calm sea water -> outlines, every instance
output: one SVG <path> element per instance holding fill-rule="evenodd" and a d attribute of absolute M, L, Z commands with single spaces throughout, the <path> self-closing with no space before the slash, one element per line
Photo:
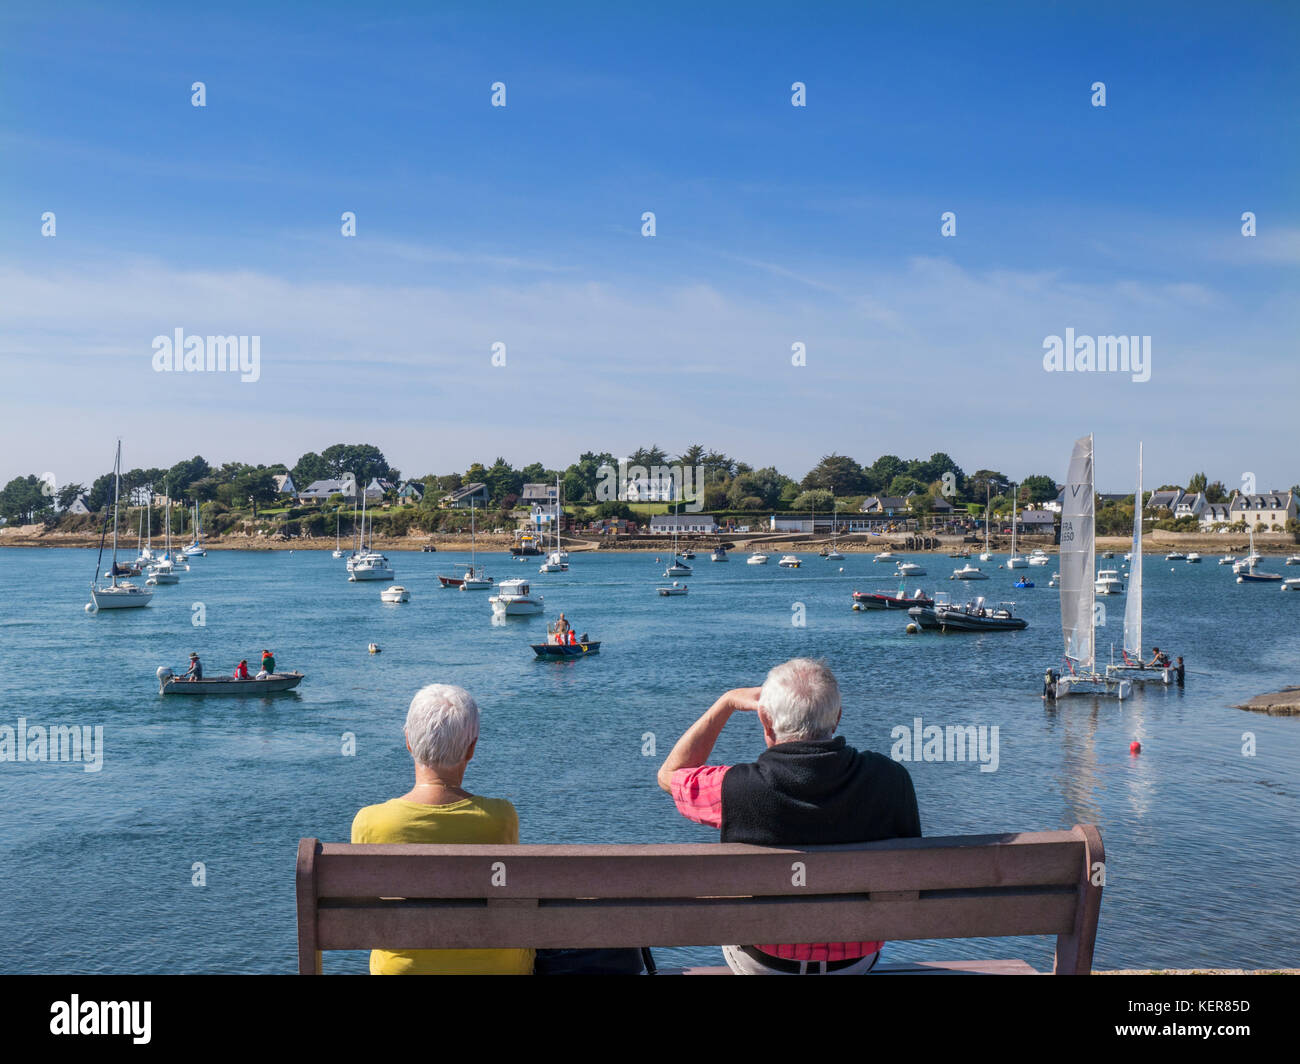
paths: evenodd
<path fill-rule="evenodd" d="M 356 809 L 406 792 L 413 778 L 401 731 L 409 697 L 426 682 L 456 682 L 473 692 L 483 709 L 482 736 L 466 784 L 477 793 L 510 798 L 519 810 L 523 842 L 707 841 L 717 834 L 681 819 L 655 783 L 655 771 L 677 737 L 725 688 L 760 683 L 768 667 L 795 655 L 824 656 L 838 674 L 845 701 L 842 729 L 850 744 L 889 753 L 891 728 L 914 722 L 999 726 L 999 769 L 982 773 L 976 763 L 910 764 L 926 835 L 1067 828 L 1078 821 L 1099 823 L 1109 864 L 1096 956 L 1097 967 L 1273 967 L 1297 963 L 1295 843 L 1300 836 L 1300 720 L 1248 714 L 1230 705 L 1295 680 L 1300 640 L 1300 595 L 1234 582 L 1227 567 L 1147 559 L 1146 639 L 1187 658 L 1186 688 L 1137 690 L 1129 702 L 1073 698 L 1047 708 L 1039 697 L 1044 668 L 1061 660 L 1057 591 L 1045 587 L 1053 567 L 1028 571 L 1040 586 L 1018 591 L 1006 570 L 970 591 L 1016 602 L 1031 626 L 1024 633 L 907 636 L 902 613 L 853 613 L 849 592 L 896 586 L 866 555 L 830 562 L 808 554 L 800 571 L 698 560 L 687 598 L 658 598 L 661 568 L 650 555 L 574 554 L 569 574 L 536 575 L 536 565 L 487 554 L 490 574 L 532 577 L 552 616 L 560 610 L 605 645 L 597 658 L 541 664 L 526 645 L 545 637 L 541 616 L 493 625 L 486 594 L 440 590 L 434 575 L 466 555 L 390 553 L 410 604 L 383 605 L 377 584 L 348 584 L 343 563 L 325 552 L 211 553 L 143 610 L 85 614 L 93 550 L 0 550 L 0 669 L 6 695 L 1 723 L 103 725 L 103 771 L 87 774 L 79 764 L 0 763 L 0 969 L 9 972 L 290 972 L 295 967 L 294 858 L 300 836 L 346 841 Z M 308 674 L 298 692 L 262 700 L 161 698 L 154 673 L 159 664 L 179 670 L 196 649 L 209 673 L 223 673 L 273 647 L 280 667 Z M 1051 939 L 892 943 L 890 960 L 1016 956 L 1050 970 Z M 737 716 L 722 735 L 714 761 L 751 760 L 763 747 L 756 720 Z M 922 586 L 960 593 L 946 575 L 962 563 L 928 555 Z M 327 954 L 326 971 L 365 971 L 365 954 Z M 1123 599 L 1115 597 L 1098 645 L 1120 640 Z M 716 949 L 665 953 L 719 964 Z M 344 732 L 356 735 L 356 756 L 342 756 Z M 642 756 L 645 733 L 654 733 L 658 756 Z M 192 886 L 194 863 L 206 866 L 206 886 Z M 1256 756 L 1243 756 L 1243 733 L 1254 733 Z M 199 602 L 207 624 L 191 624 Z M 807 626 L 791 623 L 801 603 Z"/>

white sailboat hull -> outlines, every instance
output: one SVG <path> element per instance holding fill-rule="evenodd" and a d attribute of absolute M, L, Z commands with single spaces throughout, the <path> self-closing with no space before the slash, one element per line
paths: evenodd
<path fill-rule="evenodd" d="M 114 587 L 92 588 L 91 593 L 92 604 L 99 610 L 134 608 L 147 606 L 153 596 L 153 592 L 130 585 L 120 584 Z"/>

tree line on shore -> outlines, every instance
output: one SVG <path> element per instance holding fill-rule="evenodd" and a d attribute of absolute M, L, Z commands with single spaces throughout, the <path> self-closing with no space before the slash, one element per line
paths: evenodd
<path fill-rule="evenodd" d="M 696 443 L 674 456 L 656 445 L 640 448 L 623 458 L 624 468 L 653 469 L 678 466 L 699 472 L 694 482 L 705 512 L 852 512 L 870 495 L 906 498 L 909 511 L 916 516 L 931 514 L 939 497 L 975 515 L 982 513 L 987 498 L 995 514 L 1010 512 L 1013 494 L 1021 508 L 1055 499 L 1059 489 L 1052 477 L 1042 474 L 1027 476 L 1016 485 L 1002 472 L 984 468 L 968 474 L 946 453 L 936 452 L 924 459 L 882 455 L 868 465 L 836 452 L 825 456 L 798 481 L 773 467 L 758 468 Z M 282 463 L 263 465 L 229 462 L 216 467 L 200 456 L 180 460 L 168 468 L 134 468 L 122 473 L 123 502 L 143 504 L 145 495 L 166 493 L 175 503 L 202 504 L 206 526 L 218 532 L 222 516 L 254 514 L 283 502 L 275 477 L 288 473 L 299 492 L 315 481 L 353 477 L 360 487 L 377 478 L 398 485 L 402 475 L 374 444 L 335 444 L 321 451 L 304 453 L 292 466 Z M 618 470 L 621 460 L 608 452 L 585 452 L 563 470 L 536 462 L 517 468 L 501 456 L 490 465 L 474 462 L 466 471 L 416 477 L 424 498 L 395 523 L 430 531 L 451 530 L 462 524 L 459 515 L 439 510 L 440 499 L 473 482 L 485 485 L 490 506 L 504 518 L 529 483 L 562 483 L 566 507 L 584 517 L 635 517 L 626 501 L 601 498 L 610 467 Z M 54 485 L 33 474 L 12 479 L 0 492 L 0 517 L 9 522 L 37 523 L 68 527 L 67 512 L 78 498 L 93 516 L 112 503 L 113 473 L 108 471 L 89 484 Z M 1205 491 L 1208 502 L 1227 500 L 1227 488 L 1197 472 L 1189 482 L 1188 491 Z M 323 507 L 285 506 L 281 517 L 292 521 L 335 512 L 342 500 L 336 497 Z M 1097 528 L 1124 523 L 1123 503 L 1100 507 Z M 1132 501 L 1127 504 L 1127 521 L 1131 527 Z"/>

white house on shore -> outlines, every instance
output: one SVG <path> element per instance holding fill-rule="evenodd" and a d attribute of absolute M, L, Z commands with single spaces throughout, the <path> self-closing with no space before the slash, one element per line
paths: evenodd
<path fill-rule="evenodd" d="M 334 495 L 340 495 L 345 499 L 350 501 L 355 498 L 355 481 L 338 479 L 324 479 L 314 481 L 297 494 L 298 500 L 302 503 L 324 502 Z"/>
<path fill-rule="evenodd" d="M 713 515 L 700 513 L 682 513 L 677 515 L 671 514 L 652 515 L 650 522 L 650 533 L 654 535 L 671 535 L 675 530 L 680 534 L 689 533 L 714 534 L 719 530 Z"/>
<path fill-rule="evenodd" d="M 1212 531 L 1220 527 L 1230 525 L 1233 521 L 1229 502 L 1221 503 L 1207 503 L 1204 509 L 1199 516 L 1199 526 L 1202 531 Z"/>

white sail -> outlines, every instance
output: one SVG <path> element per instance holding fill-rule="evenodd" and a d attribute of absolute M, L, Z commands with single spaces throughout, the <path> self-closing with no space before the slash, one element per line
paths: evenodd
<path fill-rule="evenodd" d="M 1066 657 L 1071 659 L 1084 671 L 1090 673 L 1094 670 L 1095 529 L 1093 449 L 1093 438 L 1090 434 L 1075 441 L 1063 496 L 1060 551 L 1061 615 Z"/>
<path fill-rule="evenodd" d="M 1143 499 L 1142 476 L 1142 446 L 1140 442 L 1137 487 L 1135 498 L 1132 546 L 1124 622 L 1123 647 L 1128 655 L 1140 660 L 1143 646 L 1142 637 L 1142 574 L 1143 565 L 1142 544 L 1142 505 Z"/>

